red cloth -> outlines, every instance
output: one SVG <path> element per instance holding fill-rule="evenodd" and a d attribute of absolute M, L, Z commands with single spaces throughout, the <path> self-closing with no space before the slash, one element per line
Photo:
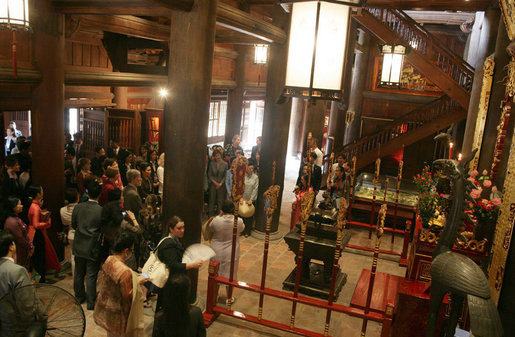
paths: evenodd
<path fill-rule="evenodd" d="M 108 179 L 108 178 L 104 176 L 103 179 L 102 190 L 99 202 L 100 205 L 103 206 L 108 203 L 108 194 L 110 190 L 119 189 L 121 189 Z"/>
<path fill-rule="evenodd" d="M 29 222 L 28 231 L 28 237 L 32 243 L 36 230 L 40 230 L 43 235 L 45 243 L 46 268 L 58 271 L 62 268 L 54 248 L 48 236 L 46 229 L 50 228 L 51 224 L 50 220 L 46 221 L 41 221 L 42 219 L 40 203 L 35 200 L 33 200 L 28 213 Z"/>

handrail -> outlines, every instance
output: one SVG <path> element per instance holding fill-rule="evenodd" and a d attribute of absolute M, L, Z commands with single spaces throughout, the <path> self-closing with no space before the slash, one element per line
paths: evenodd
<path fill-rule="evenodd" d="M 398 37 L 411 46 L 411 48 L 426 57 L 448 75 L 466 91 L 470 92 L 472 88 L 472 84 L 474 73 L 474 68 L 455 53 L 441 44 L 437 39 L 414 20 L 402 11 L 394 9 L 380 8 L 365 8 L 370 14 L 382 23 L 390 28 Z"/>
<path fill-rule="evenodd" d="M 338 153 L 343 155 L 348 159 L 361 154 L 378 148 L 383 144 L 421 126 L 425 123 L 436 119 L 447 114 L 460 105 L 447 96 L 442 96 L 399 117 L 386 125 L 380 130 L 370 135 L 364 137 L 360 139 L 355 143 L 344 146 Z"/>

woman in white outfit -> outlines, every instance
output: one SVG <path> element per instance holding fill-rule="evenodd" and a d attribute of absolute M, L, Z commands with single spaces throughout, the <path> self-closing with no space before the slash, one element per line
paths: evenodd
<path fill-rule="evenodd" d="M 210 245 L 217 255 L 211 259 L 216 260 L 220 262 L 219 272 L 219 276 L 229 278 L 230 274 L 232 244 L 234 220 L 234 205 L 232 202 L 225 200 L 222 205 L 222 214 L 215 217 L 209 225 L 212 235 Z M 240 252 L 239 239 L 239 235 L 244 229 L 243 219 L 239 218 L 236 239 L 236 247 L 234 271 L 233 277 L 237 280 L 237 275 Z M 226 287 L 227 297 L 228 299 L 228 287 Z M 230 300 L 234 303 L 234 298 Z"/>

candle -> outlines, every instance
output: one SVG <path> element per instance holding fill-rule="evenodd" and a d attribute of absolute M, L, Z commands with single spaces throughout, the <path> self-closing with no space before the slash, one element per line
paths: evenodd
<path fill-rule="evenodd" d="M 450 142 L 449 145 L 449 159 L 452 159 L 452 150 L 454 145 L 453 142 Z"/>
<path fill-rule="evenodd" d="M 461 161 L 462 159 L 462 153 L 459 153 L 458 156 L 458 161 Z"/>

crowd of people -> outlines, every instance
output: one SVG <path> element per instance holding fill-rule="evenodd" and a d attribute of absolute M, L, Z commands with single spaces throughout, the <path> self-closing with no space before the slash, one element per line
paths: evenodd
<path fill-rule="evenodd" d="M 164 170 L 164 152 L 160 156 L 151 143 L 142 144 L 138 156 L 120 146 L 118 139 L 112 139 L 109 148 L 99 146 L 95 148 L 93 157 L 87 157 L 81 134 L 77 133 L 72 137 L 65 135 L 63 179 L 66 185 L 64 200 L 66 205 L 59 210 L 63 229 L 58 237 L 71 246 L 70 255 L 64 258 L 71 263 L 74 295 L 78 302 L 85 303 L 88 310 L 94 310 L 95 322 L 106 330 L 109 336 L 140 336 L 143 332 L 143 307 L 151 305 L 150 298 L 157 294 L 157 305 L 153 336 L 204 336 L 205 332 L 201 312 L 188 304 L 189 280 L 185 271 L 201 267 L 202 261 L 182 263 L 184 248 L 181 240 L 184 235 L 185 223 L 178 217 L 172 217 L 163 225 L 160 210 L 163 194 Z M 3 294 L 22 284 L 46 283 L 48 270 L 59 271 L 64 261 L 60 261 L 46 231 L 52 227 L 51 213 L 44 208 L 44 192 L 46 187 L 32 183 L 31 141 L 19 135 L 10 126 L 7 130 L 5 153 L 6 157 L 1 181 L 2 203 L 0 223 L 2 261 L 6 259 L 21 267 L 13 277 L 23 280 L 6 286 Z M 208 215 L 213 216 L 211 244 L 223 266 L 222 273 L 228 277 L 230 261 L 229 229 L 232 232 L 234 205 L 231 200 L 232 180 L 231 165 L 235 159 L 245 154 L 240 146 L 240 136 L 236 135 L 225 148 L 216 145 L 209 149 L 205 180 L 205 191 Z M 259 137 L 252 151 L 245 178 L 245 192 L 240 205 L 254 205 L 257 199 L 259 162 L 261 146 Z M 169 268 L 171 276 L 163 289 L 158 289 L 145 277 L 139 274 L 151 251 L 156 249 L 160 260 Z M 253 225 L 253 214 L 239 220 L 238 233 L 249 236 Z M 5 281 L 0 272 L 0 283 Z"/>

